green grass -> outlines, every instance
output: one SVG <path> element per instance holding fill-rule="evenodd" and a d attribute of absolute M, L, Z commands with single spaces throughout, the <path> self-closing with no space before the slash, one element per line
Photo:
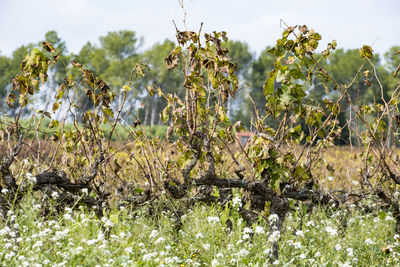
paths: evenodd
<path fill-rule="evenodd" d="M 49 128 L 48 126 L 51 121 L 45 117 L 44 118 L 36 117 L 34 122 L 32 118 L 22 119 L 20 122 L 22 127 L 30 130 L 27 134 L 28 137 L 38 137 L 42 139 L 51 137 L 56 130 L 61 131 L 61 125 L 56 128 Z M 141 128 L 148 137 L 151 137 L 165 139 L 168 125 L 160 125 L 146 126 L 142 125 Z M 124 141 L 130 138 L 132 139 L 132 136 L 130 137 L 131 132 L 139 129 L 139 127 L 133 128 L 127 127 L 117 123 L 114 134 L 111 141 Z M 105 133 L 105 137 L 109 135 L 112 127 L 108 124 L 100 126 Z M 64 127 L 64 131 L 72 130 L 74 127 L 71 122 L 67 122 Z M 10 123 L 13 120 L 5 117 L 4 120 Z M 40 120 L 39 132 L 36 132 L 36 126 L 39 125 L 39 118 Z M 78 127 L 83 127 L 82 125 L 78 124 Z"/>
<path fill-rule="evenodd" d="M 264 266 L 271 251 L 271 241 L 279 236 L 277 231 L 272 237 L 268 223 L 263 221 L 250 227 L 246 226 L 234 207 L 230 213 L 228 209 L 198 205 L 184 215 L 180 229 L 176 229 L 176 219 L 173 212 L 156 206 L 156 213 L 151 216 L 146 208 L 130 212 L 125 208 L 112 211 L 109 215 L 100 219 L 83 207 L 74 210 L 66 209 L 60 214 L 54 213 L 44 221 L 39 203 L 29 196 L 18 210 L 13 211 L 11 229 L 4 224 L 0 224 L 0 266 L 34 266 L 40 264 L 47 266 L 206 266 Z M 301 207 L 294 210 L 286 220 L 280 242 L 279 259 L 271 264 L 279 266 L 390 266 L 399 265 L 400 243 L 394 233 L 394 220 L 390 213 L 377 210 L 371 213 L 362 213 L 355 207 L 349 210 L 344 209 L 318 208 L 308 213 Z M 233 223 L 233 228 L 230 232 L 225 226 L 225 221 L 229 218 Z M 386 252 L 382 250 L 383 246 L 389 248 Z"/>

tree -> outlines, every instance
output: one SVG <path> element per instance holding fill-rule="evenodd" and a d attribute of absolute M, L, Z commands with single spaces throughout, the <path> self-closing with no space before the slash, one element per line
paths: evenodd
<path fill-rule="evenodd" d="M 11 59 L 6 56 L 0 56 L 0 96 L 3 100 L 7 93 L 7 88 L 13 76 L 10 72 L 11 66 Z"/>
<path fill-rule="evenodd" d="M 251 63 L 253 59 L 253 55 L 250 51 L 248 44 L 243 42 L 230 40 L 222 45 L 229 50 L 229 55 L 232 59 L 231 61 L 235 64 L 237 64 L 237 71 L 236 71 L 238 78 L 242 81 L 242 85 L 240 89 L 236 92 L 235 98 L 229 98 L 228 103 L 228 117 L 234 121 L 241 121 L 248 127 L 250 124 L 250 113 L 248 109 L 249 106 L 245 91 L 244 84 L 248 78 L 249 74 L 249 68 Z"/>
<path fill-rule="evenodd" d="M 398 68 L 400 65 L 400 56 L 399 52 L 400 50 L 400 46 L 393 46 L 384 54 L 384 58 L 385 64 L 381 66 L 380 66 L 378 70 L 380 75 L 381 81 L 385 90 L 386 95 L 384 97 L 389 98 L 398 85 L 398 80 L 400 76 L 398 72 L 396 76 L 397 77 L 394 77 L 395 73 L 399 71 Z"/>
<path fill-rule="evenodd" d="M 229 50 L 229 52 L 228 56 L 232 58 L 232 62 L 238 65 L 237 70 L 236 72 L 240 79 L 247 79 L 249 74 L 249 70 L 250 64 L 253 58 L 253 54 L 250 51 L 248 44 L 240 41 L 236 41 L 230 40 L 222 45 Z"/>
<path fill-rule="evenodd" d="M 103 79 L 107 81 L 108 85 L 112 88 L 114 92 L 120 90 L 123 86 L 129 82 L 131 72 L 135 65 L 140 60 L 138 51 L 140 44 L 135 32 L 126 30 L 115 32 L 110 32 L 105 36 L 100 37 L 100 46 L 96 46 L 89 42 L 85 45 L 82 48 L 78 54 L 73 56 L 73 60 L 80 63 L 86 68 L 92 71 Z M 85 99 L 86 103 L 82 103 L 83 106 L 91 105 L 86 98 L 82 97 L 80 98 Z M 84 92 L 80 92 L 79 94 L 84 94 Z"/>
<path fill-rule="evenodd" d="M 39 42 L 38 47 L 42 46 L 43 42 L 47 42 L 51 44 L 55 49 L 59 55 L 59 60 L 55 64 L 50 66 L 48 74 L 49 76 L 47 80 L 46 86 L 40 91 L 43 91 L 39 95 L 40 101 L 46 104 L 46 108 L 49 103 L 50 99 L 52 98 L 55 93 L 56 89 L 63 83 L 67 73 L 67 67 L 69 64 L 70 58 L 70 54 L 69 56 L 66 44 L 58 35 L 56 31 L 52 30 L 47 32 L 43 41 Z"/>
<path fill-rule="evenodd" d="M 12 116 L 14 111 L 12 108 L 11 110 L 4 106 L 3 105 L 5 98 L 6 97 L 12 82 L 13 77 L 21 71 L 20 66 L 21 61 L 24 59 L 25 55 L 29 53 L 34 46 L 33 44 L 27 44 L 29 45 L 24 45 L 18 48 L 13 52 L 11 57 L 4 56 L 0 56 L 0 97 L 2 100 L 0 106 L 3 112 L 8 113 Z"/>
<path fill-rule="evenodd" d="M 108 60 L 109 64 L 108 68 L 101 74 L 103 78 L 110 82 L 113 88 L 120 89 L 129 79 L 130 73 L 133 68 L 139 59 L 138 49 L 141 47 L 141 43 L 136 36 L 136 33 L 133 31 L 124 30 L 122 31 L 114 32 L 110 32 L 105 36 L 99 37 L 100 43 L 100 47 L 104 50 L 105 54 L 105 58 Z"/>
<path fill-rule="evenodd" d="M 150 71 L 143 80 L 141 84 L 143 89 L 149 86 L 155 86 L 163 89 L 164 93 L 176 94 L 181 97 L 184 93 L 183 83 L 184 81 L 178 70 L 174 69 L 172 70 L 168 70 L 165 63 L 165 59 L 173 48 L 175 47 L 175 43 L 169 40 L 165 40 L 165 41 L 154 45 L 143 53 L 143 59 L 146 64 L 148 64 Z M 158 115 L 166 105 L 165 99 L 161 98 L 156 94 L 149 94 L 144 90 L 141 91 L 145 93 L 142 97 L 145 106 L 144 113 L 141 114 L 142 119 L 146 125 L 152 125 L 159 124 L 160 121 Z"/>
<path fill-rule="evenodd" d="M 269 53 L 270 47 L 268 47 L 262 51 L 260 55 L 256 60 L 252 62 L 250 66 L 249 83 L 250 94 L 255 103 L 255 107 L 260 115 L 261 116 L 265 114 L 265 106 L 266 102 L 263 90 L 263 85 L 268 77 L 268 73 L 274 68 L 274 62 L 275 56 Z M 254 112 L 254 108 L 251 103 L 248 103 L 248 108 L 253 115 L 253 119 L 255 116 Z"/>
<path fill-rule="evenodd" d="M 381 101 L 381 91 L 378 83 L 373 76 L 373 69 L 370 63 L 365 59 L 361 58 L 359 49 L 350 49 L 346 50 L 342 49 L 336 49 L 326 60 L 322 59 L 320 64 L 323 66 L 326 72 L 330 73 L 331 77 L 334 78 L 339 85 L 351 85 L 347 91 L 352 102 L 361 105 L 371 104 L 372 103 Z M 316 76 L 313 81 L 313 85 L 309 91 L 309 99 L 313 98 L 313 101 L 317 101 L 321 102 L 325 97 L 335 101 L 341 93 L 337 90 L 326 94 L 326 89 L 324 85 L 324 78 L 321 76 Z M 338 119 L 342 127 L 348 125 L 351 127 L 355 127 L 355 116 L 351 109 L 347 100 L 343 98 L 343 99 L 340 103 L 341 109 L 345 112 L 341 112 Z M 342 133 L 341 138 L 342 142 L 349 140 L 349 131 L 348 127 L 344 127 Z M 375 55 L 371 60 L 373 64 L 379 67 L 379 55 Z"/>

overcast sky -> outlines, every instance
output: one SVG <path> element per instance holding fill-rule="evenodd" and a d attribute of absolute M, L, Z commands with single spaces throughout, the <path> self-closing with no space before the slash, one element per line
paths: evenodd
<path fill-rule="evenodd" d="M 358 48 L 365 44 L 372 45 L 375 52 L 382 53 L 394 45 L 400 45 L 400 0 L 304 0 L 300 1 L 290 0 L 185 0 L 184 4 L 187 12 L 187 25 L 189 29 L 197 31 L 201 22 L 204 22 L 203 31 L 226 30 L 230 39 L 246 41 L 254 52 L 259 53 L 268 45 L 273 45 L 281 33 L 280 22 L 282 18 L 288 25 L 305 24 L 321 34 L 324 46 L 333 39 L 337 40 L 338 48 Z M 98 44 L 98 36 L 106 35 L 108 31 L 132 30 L 145 39 L 143 48 L 147 48 L 158 42 L 162 42 L 167 38 L 174 40 L 175 29 L 171 20 L 176 20 L 177 25 L 183 29 L 183 12 L 177 0 L 38 0 L 0 0 L 0 53 L 9 56 L 13 50 L 24 44 L 40 41 L 48 30 L 56 30 L 61 38 L 66 41 L 69 52 L 78 52 L 87 41 Z"/>

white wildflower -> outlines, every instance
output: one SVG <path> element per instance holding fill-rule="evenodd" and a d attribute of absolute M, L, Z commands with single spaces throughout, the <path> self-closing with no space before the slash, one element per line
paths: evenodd
<path fill-rule="evenodd" d="M 68 207 L 66 207 L 65 210 L 66 213 L 72 213 L 72 209 Z"/>
<path fill-rule="evenodd" d="M 209 250 L 210 248 L 210 244 L 207 243 L 203 245 L 203 247 L 205 250 Z"/>
<path fill-rule="evenodd" d="M 250 238 L 250 235 L 248 234 L 245 234 L 241 237 L 245 240 Z"/>
<path fill-rule="evenodd" d="M 253 231 L 251 228 L 247 227 L 246 226 L 243 230 L 244 235 L 245 234 L 249 234 L 254 232 Z"/>
<path fill-rule="evenodd" d="M 296 236 L 304 237 L 304 235 L 303 231 L 299 230 L 297 230 L 295 234 L 296 234 Z"/>
<path fill-rule="evenodd" d="M 101 231 L 99 231 L 97 236 L 97 240 L 101 241 L 105 239 L 104 233 Z"/>
<path fill-rule="evenodd" d="M 33 246 L 33 249 L 42 247 L 43 246 L 43 242 L 40 240 L 41 241 L 37 241 Z"/>
<path fill-rule="evenodd" d="M 125 247 L 125 252 L 129 254 L 132 254 L 133 252 L 133 251 L 132 247 L 127 247 L 126 249 Z"/>
<path fill-rule="evenodd" d="M 74 253 L 78 255 L 82 253 L 84 249 L 83 248 L 82 246 L 78 246 L 79 247 L 76 247 L 74 252 L 76 252 Z"/>
<path fill-rule="evenodd" d="M 245 248 L 241 249 L 238 253 L 239 258 L 240 257 L 244 257 L 248 255 L 250 252 L 246 249 Z"/>
<path fill-rule="evenodd" d="M 198 233 L 197 235 L 196 233 L 196 238 L 199 239 L 200 238 L 204 238 L 204 235 L 202 233 Z"/>
<path fill-rule="evenodd" d="M 154 238 L 158 235 L 158 231 L 157 230 L 153 230 L 149 236 L 149 238 Z"/>
<path fill-rule="evenodd" d="M 336 244 L 335 247 L 336 250 L 339 251 L 343 248 L 342 247 L 340 244 Z"/>
<path fill-rule="evenodd" d="M 67 220 L 72 220 L 72 218 L 71 214 L 67 213 L 65 214 L 64 215 L 64 219 Z"/>
<path fill-rule="evenodd" d="M 10 251 L 12 252 L 8 253 L 4 256 L 6 260 L 9 260 L 16 255 L 14 251 Z"/>
<path fill-rule="evenodd" d="M 264 228 L 260 226 L 256 226 L 255 229 L 255 233 L 258 234 L 264 234 L 265 233 Z"/>
<path fill-rule="evenodd" d="M 306 224 L 307 227 L 311 226 L 315 226 L 315 223 L 312 221 L 308 221 Z"/>
<path fill-rule="evenodd" d="M 50 226 L 57 224 L 57 222 L 53 220 L 51 220 L 46 223 Z"/>
<path fill-rule="evenodd" d="M 114 225 L 114 224 L 110 219 L 103 217 L 102 220 L 104 227 L 109 228 L 113 227 Z"/>
<path fill-rule="evenodd" d="M 90 245 L 88 246 L 93 245 L 99 241 L 96 239 L 92 239 L 87 241 L 86 240 L 87 245 Z"/>
<path fill-rule="evenodd" d="M 153 253 L 144 254 L 143 257 L 143 261 L 150 261 L 153 257 L 157 256 L 157 252 L 153 252 Z"/>
<path fill-rule="evenodd" d="M 333 237 L 333 236 L 337 236 L 337 230 L 329 226 L 328 225 L 325 229 L 325 231 Z"/>
<path fill-rule="evenodd" d="M 268 241 L 273 242 L 277 242 L 279 240 L 280 236 L 280 231 L 277 230 L 273 232 L 272 233 L 268 238 Z"/>
<path fill-rule="evenodd" d="M 276 214 L 271 214 L 268 218 L 269 221 L 271 222 L 275 222 L 279 220 L 279 216 Z"/>
<path fill-rule="evenodd" d="M 385 219 L 387 221 L 395 221 L 394 217 L 393 217 L 389 215 L 387 215 Z"/>
<path fill-rule="evenodd" d="M 153 243 L 156 245 L 160 243 L 162 243 L 166 240 L 165 239 L 164 237 L 160 237 Z"/>
<path fill-rule="evenodd" d="M 242 202 L 240 198 L 236 196 L 235 196 L 232 201 L 233 208 L 234 207 L 240 207 L 242 206 Z"/>
<path fill-rule="evenodd" d="M 213 224 L 219 222 L 220 221 L 219 217 L 211 217 L 211 216 L 207 218 L 207 220 L 208 222 Z"/>
<path fill-rule="evenodd" d="M 65 229 L 64 231 L 57 231 L 53 237 L 51 238 L 53 241 L 57 241 L 61 239 L 66 237 L 69 232 L 69 229 Z"/>
<path fill-rule="evenodd" d="M 7 234 L 12 231 L 11 230 L 7 225 L 5 228 L 4 226 L 4 228 L 0 230 L 0 236 L 2 236 Z"/>
<path fill-rule="evenodd" d="M 21 255 L 17 257 L 18 261 L 25 261 L 26 259 L 27 258 L 23 255 Z"/>
<path fill-rule="evenodd" d="M 116 235 L 112 234 L 111 233 L 110 238 L 114 240 L 118 240 L 120 238 Z"/>
<path fill-rule="evenodd" d="M 119 237 L 124 238 L 128 235 L 124 232 L 120 232 Z"/>
<path fill-rule="evenodd" d="M 53 199 L 57 199 L 59 197 L 59 193 L 57 191 L 53 191 L 51 195 Z"/>
<path fill-rule="evenodd" d="M 365 242 L 367 245 L 371 245 L 375 244 L 375 242 L 369 238 L 368 237 L 365 241 Z"/>
<path fill-rule="evenodd" d="M 30 173 L 28 171 L 26 174 L 27 179 L 30 183 L 35 184 L 36 182 L 36 177 Z"/>
<path fill-rule="evenodd" d="M 352 248 L 348 248 L 346 249 L 348 257 L 353 257 L 354 256 L 354 252 Z"/>

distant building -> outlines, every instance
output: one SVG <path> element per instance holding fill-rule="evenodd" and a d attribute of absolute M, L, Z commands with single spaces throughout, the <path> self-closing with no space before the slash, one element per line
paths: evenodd
<path fill-rule="evenodd" d="M 242 146 L 244 146 L 248 139 L 254 135 L 256 134 L 253 132 L 240 132 L 236 134 L 236 137 L 238 141 L 239 141 Z"/>

